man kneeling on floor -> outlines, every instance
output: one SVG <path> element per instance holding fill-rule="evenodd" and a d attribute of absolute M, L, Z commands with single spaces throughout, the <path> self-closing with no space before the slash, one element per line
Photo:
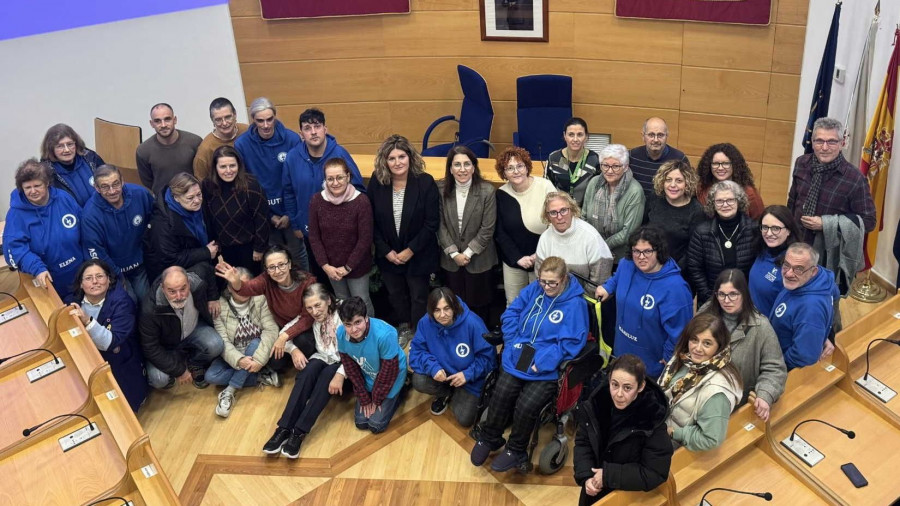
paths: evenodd
<path fill-rule="evenodd" d="M 337 332 L 338 348 L 347 377 L 351 382 L 356 396 L 355 423 L 360 430 L 369 430 L 377 434 L 385 430 L 398 406 L 401 392 L 407 373 L 407 357 L 399 346 L 397 332 L 394 327 L 379 319 L 368 317 L 365 302 L 355 295 L 347 300 L 339 307 L 339 315 L 344 325 Z"/>

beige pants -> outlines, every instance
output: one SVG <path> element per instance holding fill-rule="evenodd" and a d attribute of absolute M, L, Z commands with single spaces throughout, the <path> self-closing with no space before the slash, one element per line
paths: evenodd
<path fill-rule="evenodd" d="M 537 279 L 536 274 L 532 271 L 524 271 L 520 269 L 512 268 L 504 264 L 502 265 L 504 289 L 506 297 L 507 305 L 510 305 L 524 287 Z"/>

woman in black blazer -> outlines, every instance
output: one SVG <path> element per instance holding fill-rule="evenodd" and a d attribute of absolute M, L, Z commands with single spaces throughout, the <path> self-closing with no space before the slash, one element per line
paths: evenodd
<path fill-rule="evenodd" d="M 424 161 L 404 136 L 394 135 L 383 142 L 376 155 L 373 173 L 366 192 L 373 206 L 375 258 L 385 284 L 400 332 L 401 345 L 405 345 L 412 338 L 414 325 L 425 315 L 430 275 L 438 270 L 439 252 L 437 233 L 441 219 L 439 191 L 432 176 L 426 173 Z"/>

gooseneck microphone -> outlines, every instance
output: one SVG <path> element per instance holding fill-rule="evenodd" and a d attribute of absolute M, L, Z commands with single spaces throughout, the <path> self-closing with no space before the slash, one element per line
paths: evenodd
<path fill-rule="evenodd" d="M 52 355 L 54 359 L 54 362 L 58 364 L 59 360 L 55 353 L 48 349 L 44 348 L 33 348 L 35 349 L 28 350 L 6 357 L 0 358 L 0 365 L 8 360 L 36 351 L 43 351 L 48 353 Z"/>
<path fill-rule="evenodd" d="M 888 342 L 892 343 L 896 345 L 900 345 L 900 339 L 895 339 L 877 338 L 870 341 L 867 346 L 866 353 L 866 366 L 865 373 L 863 377 L 863 381 L 867 381 L 870 368 L 870 364 L 869 353 L 871 347 L 875 342 L 882 341 Z"/>
<path fill-rule="evenodd" d="M 804 420 L 798 423 L 793 430 L 789 439 L 793 441 L 797 430 L 801 425 L 810 422 L 818 422 L 824 424 L 833 428 L 845 434 L 850 439 L 854 439 L 856 435 L 854 431 L 841 428 L 836 426 L 832 424 L 819 419 L 807 419 L 809 420 Z"/>
<path fill-rule="evenodd" d="M 127 499 L 117 496 L 109 497 L 97 500 L 86 505 L 87 506 L 93 506 L 98 505 L 104 503 L 108 501 L 117 500 L 121 501 L 121 505 L 125 505 L 132 504 Z"/>
<path fill-rule="evenodd" d="M 765 499 L 767 501 L 771 501 L 773 497 L 771 493 L 767 492 L 761 493 L 744 491 L 726 488 L 713 488 L 706 491 L 701 498 L 700 506 L 711 506 L 709 502 L 708 504 L 705 499 L 708 494 L 714 491 L 725 491 L 739 494 L 750 495 Z"/>
<path fill-rule="evenodd" d="M 88 418 L 83 415 L 75 413 L 68 414 L 64 414 L 53 417 L 32 427 L 23 430 L 21 434 L 25 437 L 30 436 L 34 432 L 41 427 L 52 421 L 60 418 L 71 417 L 78 417 L 82 418 L 87 421 L 89 427 L 94 427 L 94 423 Z"/>
<path fill-rule="evenodd" d="M 18 309 L 24 309 L 24 308 L 21 302 L 12 294 L 8 292 L 2 291 L 0 291 L 0 294 L 3 294 L 8 296 L 15 300 L 17 305 Z"/>

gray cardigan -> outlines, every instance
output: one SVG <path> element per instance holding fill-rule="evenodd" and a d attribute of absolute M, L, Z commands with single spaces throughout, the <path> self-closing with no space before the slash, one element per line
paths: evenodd
<path fill-rule="evenodd" d="M 628 240 L 630 235 L 640 227 L 644 214 L 645 198 L 643 190 L 639 182 L 634 179 L 621 197 L 616 203 L 616 208 L 619 224 L 619 230 L 610 236 L 603 238 L 614 255 L 614 264 L 624 257 L 631 258 L 628 249 Z M 596 194 L 599 189 L 608 185 L 603 176 L 598 174 L 591 179 L 585 192 L 582 218 L 597 229 L 599 220 L 594 218 L 594 214 L 598 214 L 602 211 L 596 208 Z"/>
<path fill-rule="evenodd" d="M 496 219 L 496 208 L 495 191 L 493 185 L 485 180 L 477 184 L 473 183 L 467 196 L 462 219 L 462 226 L 460 231 L 455 191 L 449 198 L 443 196 L 445 181 L 441 180 L 437 184 L 441 197 L 441 222 L 438 233 L 438 242 L 441 249 L 440 264 L 443 269 L 454 273 L 460 268 L 449 254 L 456 252 L 462 253 L 469 248 L 474 254 L 466 268 L 467 272 L 474 274 L 485 272 L 493 267 L 498 260 L 494 238 Z"/>

